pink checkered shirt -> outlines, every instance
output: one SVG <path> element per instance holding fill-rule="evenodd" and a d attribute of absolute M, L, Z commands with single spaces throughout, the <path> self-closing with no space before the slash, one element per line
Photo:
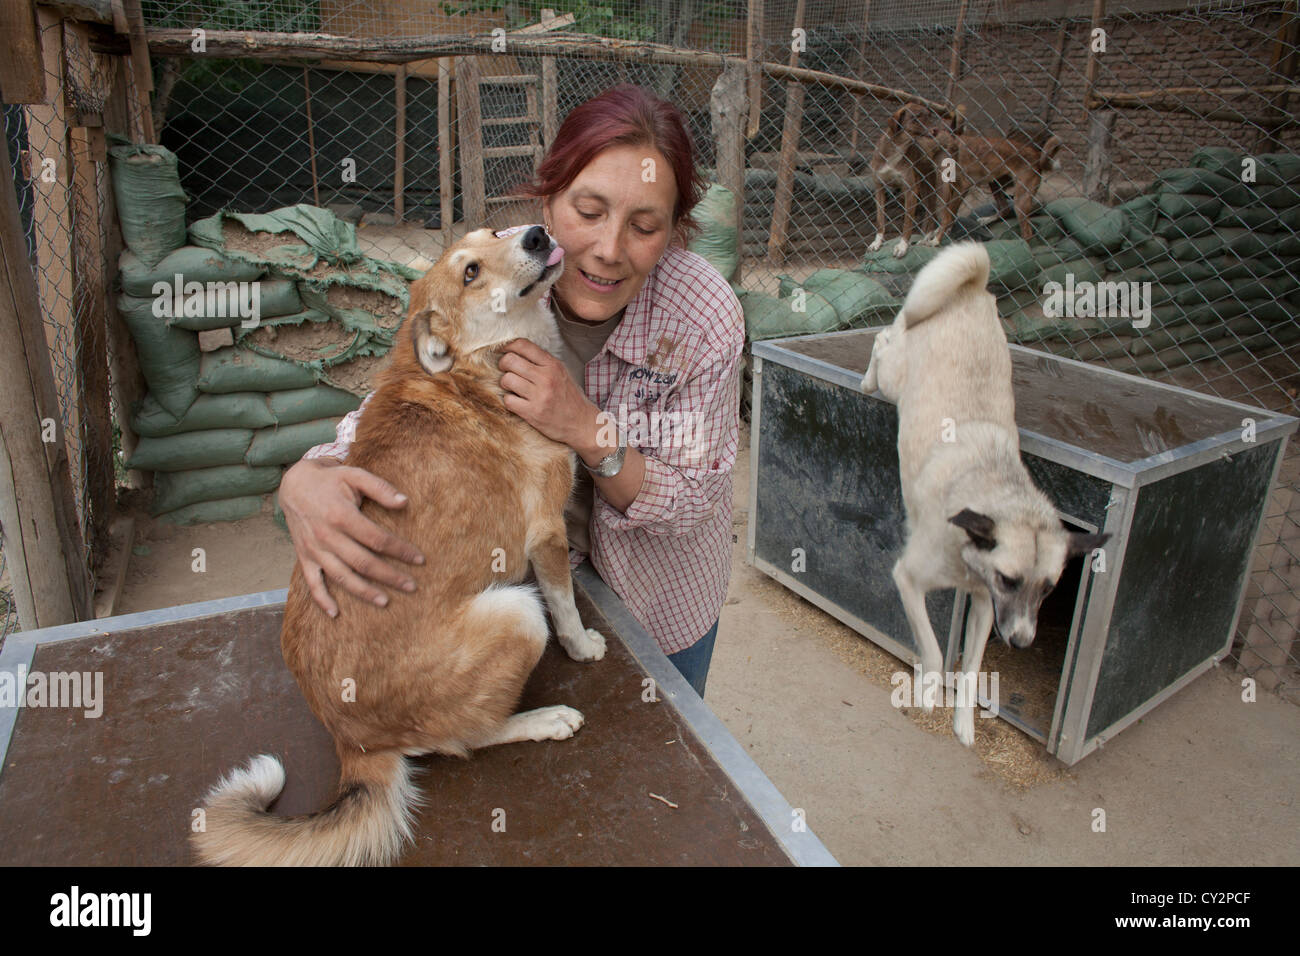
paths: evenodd
<path fill-rule="evenodd" d="M 600 351 L 584 368 L 586 397 L 614 417 L 627 440 L 645 456 L 645 475 L 639 494 L 625 512 L 619 512 L 596 491 L 591 524 L 592 564 L 667 655 L 688 648 L 703 636 L 718 618 L 729 582 L 731 562 L 732 472 L 738 447 L 740 368 L 745 329 L 741 307 L 728 282 L 699 255 L 675 246 L 668 249 Z M 336 441 L 310 449 L 304 457 L 345 457 L 364 404 L 338 424 Z M 585 556 L 570 549 L 571 566 L 576 567 Z"/>

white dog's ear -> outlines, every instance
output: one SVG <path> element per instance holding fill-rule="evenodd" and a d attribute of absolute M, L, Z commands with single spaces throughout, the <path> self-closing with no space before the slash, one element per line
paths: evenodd
<path fill-rule="evenodd" d="M 950 522 L 966 531 L 972 542 L 978 550 L 991 550 L 996 546 L 995 531 L 995 524 L 990 517 L 975 512 L 970 509 L 964 509 L 949 519 Z"/>
<path fill-rule="evenodd" d="M 1082 555 L 1090 554 L 1096 549 L 1101 547 L 1111 536 L 1110 532 L 1098 533 L 1086 533 L 1070 531 L 1067 549 L 1067 559 Z"/>
<path fill-rule="evenodd" d="M 448 343 L 432 331 L 431 324 L 437 313 L 431 309 L 427 309 L 412 317 L 414 350 L 417 361 L 430 375 L 437 375 L 450 369 L 454 363 L 454 356 L 450 353 Z"/>

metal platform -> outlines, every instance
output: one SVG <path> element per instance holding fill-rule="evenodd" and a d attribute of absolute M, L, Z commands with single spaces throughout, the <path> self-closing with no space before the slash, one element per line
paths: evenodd
<path fill-rule="evenodd" d="M 221 775 L 260 752 L 279 756 L 288 781 L 272 812 L 294 815 L 322 808 L 335 796 L 339 768 L 330 737 L 310 712 L 280 654 L 279 636 L 286 591 L 281 590 L 11 635 L 0 655 L 0 680 L 17 681 L 20 674 L 87 673 L 102 675 L 102 714 L 95 718 L 74 707 L 0 707 L 0 865 L 184 865 L 194 862 L 186 838 L 202 796 Z M 563 702 L 584 712 L 586 725 L 568 741 L 514 744 L 481 750 L 468 760 L 428 756 L 417 761 L 426 804 L 418 817 L 416 842 L 401 865 L 835 865 L 834 859 L 593 570 L 586 562 L 575 573 L 576 600 L 584 622 L 607 636 L 607 655 L 600 663 L 574 663 L 552 642 L 524 690 L 521 709 Z M 659 702 L 646 702 L 647 678 L 653 678 Z"/>

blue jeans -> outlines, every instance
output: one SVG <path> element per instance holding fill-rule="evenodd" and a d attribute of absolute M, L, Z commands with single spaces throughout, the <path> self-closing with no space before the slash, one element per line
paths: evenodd
<path fill-rule="evenodd" d="M 667 656 L 669 661 L 673 664 L 702 699 L 704 697 L 706 681 L 716 638 L 719 621 L 715 620 L 714 624 L 704 636 L 686 649 Z"/>

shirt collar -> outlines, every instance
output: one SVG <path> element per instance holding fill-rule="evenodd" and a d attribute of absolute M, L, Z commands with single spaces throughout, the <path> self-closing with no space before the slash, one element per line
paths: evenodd
<path fill-rule="evenodd" d="M 610 352 L 631 365 L 638 366 L 643 364 L 648 353 L 651 339 L 649 321 L 651 316 L 660 266 L 663 258 L 652 270 L 641 289 L 626 308 L 623 319 L 610 335 L 602 349 Z"/>

